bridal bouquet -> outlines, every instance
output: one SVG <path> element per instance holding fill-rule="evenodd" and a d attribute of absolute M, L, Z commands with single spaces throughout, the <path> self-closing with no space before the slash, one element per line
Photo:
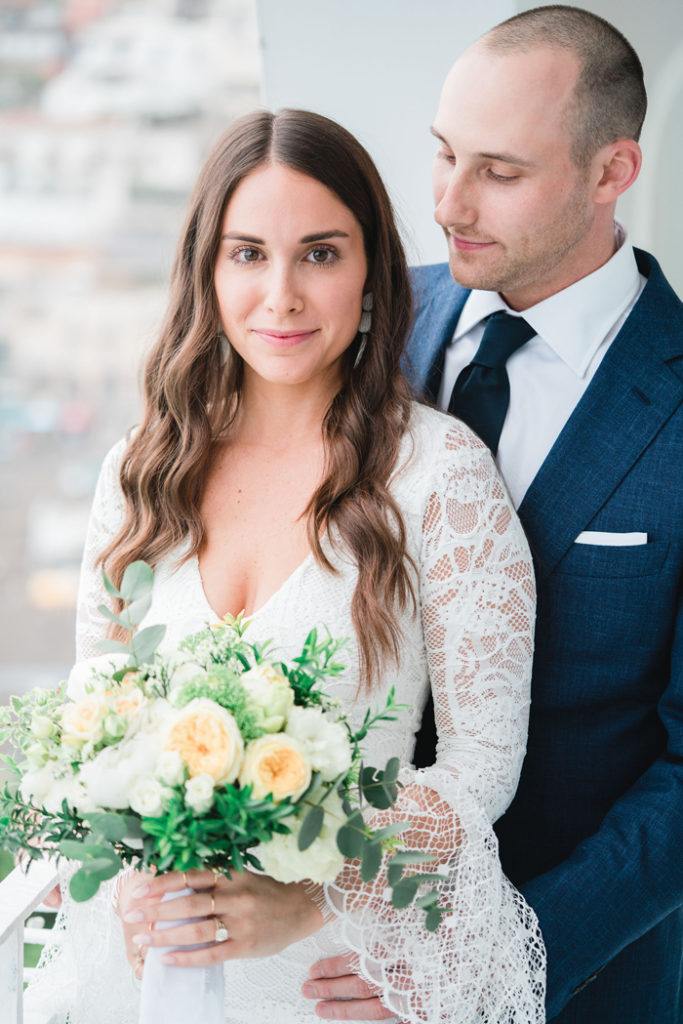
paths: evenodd
<path fill-rule="evenodd" d="M 246 639 L 248 622 L 231 616 L 184 639 L 172 656 L 156 652 L 166 627 L 156 626 L 135 630 L 150 608 L 153 572 L 145 562 L 128 566 L 119 590 L 105 577 L 105 585 L 122 609 L 115 614 L 102 605 L 100 612 L 132 634 L 130 642 L 103 641 L 104 654 L 78 664 L 57 691 L 36 690 L 0 709 L 0 743 L 9 739 L 20 756 L 3 758 L 15 777 L 0 795 L 0 847 L 32 859 L 55 855 L 81 862 L 69 885 L 74 900 L 87 900 L 125 865 L 161 871 L 214 868 L 227 874 L 252 866 L 283 882 L 334 880 L 347 858 L 360 860 L 362 881 L 371 882 L 388 850 L 387 881 L 394 907 L 405 907 L 417 897 L 420 887 L 442 877 L 416 868 L 432 856 L 402 849 L 398 839 L 406 821 L 372 831 L 363 818 L 365 804 L 384 810 L 394 804 L 398 790 L 398 759 L 392 757 L 382 769 L 363 765 L 361 744 L 370 727 L 394 718 L 398 708 L 392 690 L 380 712 L 366 711 L 361 727 L 355 730 L 323 685 L 345 669 L 336 659 L 342 642 L 310 631 L 300 655 L 288 663 L 278 660 L 268 644 Z M 418 897 L 428 930 L 437 929 L 443 913 L 433 889 Z"/>

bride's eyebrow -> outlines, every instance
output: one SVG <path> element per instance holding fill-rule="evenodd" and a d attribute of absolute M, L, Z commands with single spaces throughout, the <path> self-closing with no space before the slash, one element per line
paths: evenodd
<path fill-rule="evenodd" d="M 316 233 L 302 237 L 299 244 L 308 244 L 334 238 L 346 238 L 350 237 L 348 233 L 338 229 L 333 229 Z M 239 232 L 231 232 L 221 235 L 222 240 L 236 240 L 254 244 L 264 245 L 266 244 L 263 239 L 252 236 Z"/>
<path fill-rule="evenodd" d="M 300 244 L 307 244 L 334 238 L 347 238 L 349 237 L 348 233 L 337 229 L 305 236 L 300 239 Z"/>

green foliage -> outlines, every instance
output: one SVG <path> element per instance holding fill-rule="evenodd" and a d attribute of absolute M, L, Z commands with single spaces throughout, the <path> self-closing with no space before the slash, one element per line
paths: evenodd
<path fill-rule="evenodd" d="M 153 625 L 137 631 L 137 627 L 151 607 L 154 574 L 150 566 L 143 561 L 136 561 L 127 567 L 123 575 L 120 589 L 116 588 L 103 570 L 103 579 L 105 588 L 110 595 L 123 603 L 123 609 L 116 614 L 104 605 L 100 605 L 98 610 L 104 617 L 132 634 L 129 643 L 107 639 L 98 644 L 100 650 L 105 653 L 121 653 L 129 655 L 129 665 L 134 668 L 139 668 L 153 661 L 155 653 L 165 634 L 167 628 L 162 625 Z"/>
<path fill-rule="evenodd" d="M 324 694 L 321 688 L 323 682 L 344 672 L 346 666 L 333 660 L 339 651 L 348 642 L 344 639 L 336 640 L 329 636 L 319 642 L 317 629 L 312 629 L 304 642 L 301 654 L 293 659 L 291 664 L 278 663 L 278 667 L 288 679 L 295 695 L 296 704 L 302 706 L 315 706 L 324 703 Z"/>
<path fill-rule="evenodd" d="M 194 699 L 205 697 L 210 699 L 230 711 L 234 716 L 243 739 L 248 742 L 263 735 L 264 731 L 260 725 L 258 715 L 249 707 L 247 695 L 239 680 L 239 675 L 232 666 L 215 664 L 209 670 L 209 676 L 201 675 L 183 684 L 174 692 L 173 701 L 177 707 L 183 707 Z"/>
<path fill-rule="evenodd" d="M 384 862 L 393 905 L 399 909 L 413 903 L 424 911 L 426 928 L 434 931 L 449 908 L 439 907 L 437 890 L 426 887 L 445 879 L 421 869 L 435 857 L 423 851 L 404 850 L 398 838 L 410 823 L 398 821 L 374 830 L 365 823 L 364 806 L 386 811 L 394 807 L 400 789 L 398 757 L 390 757 L 383 769 L 362 764 L 360 745 L 370 729 L 395 718 L 407 706 L 396 703 L 393 687 L 380 711 L 367 710 L 356 732 L 325 692 L 324 683 L 345 671 L 337 655 L 346 642 L 310 630 L 300 654 L 290 663 L 275 663 L 292 688 L 297 706 L 337 710 L 338 721 L 346 727 L 352 752 L 350 770 L 333 781 L 323 781 L 317 773 L 299 803 L 254 798 L 251 786 L 228 785 L 215 791 L 211 809 L 201 815 L 186 805 L 184 786 L 166 787 L 162 815 L 151 817 L 105 808 L 82 817 L 64 801 L 60 811 L 54 814 L 23 800 L 16 783 L 7 783 L 0 795 L 0 849 L 32 859 L 41 858 L 43 850 L 81 862 L 69 885 L 74 900 L 89 900 L 103 881 L 114 876 L 124 864 L 164 871 L 212 867 L 227 873 L 262 867 L 251 849 L 290 829 L 287 819 L 305 812 L 298 834 L 298 849 L 305 852 L 320 835 L 326 820 L 325 802 L 332 792 L 340 794 L 343 810 L 335 840 L 344 857 L 358 861 L 362 880 L 367 883 L 376 877 Z M 228 616 L 184 639 L 178 647 L 185 660 L 177 666 L 155 654 L 166 630 L 160 625 L 138 628 L 152 605 L 153 571 L 141 560 L 126 568 L 119 589 L 103 574 L 106 591 L 122 605 L 117 613 L 101 605 L 102 616 L 132 634 L 128 644 L 108 639 L 100 645 L 103 651 L 127 655 L 126 667 L 102 673 L 104 679 L 119 682 L 132 669 L 138 672 L 137 682 L 147 697 L 167 697 L 180 709 L 196 698 L 208 698 L 231 712 L 246 743 L 263 735 L 262 718 L 251 706 L 239 676 L 271 656 L 271 642 L 253 643 L 244 638 L 249 623 L 241 616 Z M 65 698 L 64 685 L 55 692 L 37 689 L 0 710 L 0 743 L 11 735 L 26 758 L 23 766 L 6 757 L 6 765 L 18 776 L 29 766 L 53 765 L 58 775 L 77 769 L 82 752 L 60 746 L 60 717 Z M 89 754 L 122 739 L 115 719 L 105 738 L 92 745 Z M 170 691 L 174 676 L 180 669 L 186 681 Z"/>

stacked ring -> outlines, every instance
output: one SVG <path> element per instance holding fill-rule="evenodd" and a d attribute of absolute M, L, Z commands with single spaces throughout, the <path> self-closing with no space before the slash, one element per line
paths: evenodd
<path fill-rule="evenodd" d="M 224 923 L 218 918 L 214 916 L 215 928 L 215 942 L 218 943 L 225 942 L 229 937 L 229 933 Z"/>

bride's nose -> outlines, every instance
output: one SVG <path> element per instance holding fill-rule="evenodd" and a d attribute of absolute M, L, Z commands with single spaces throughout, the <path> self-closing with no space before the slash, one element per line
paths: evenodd
<path fill-rule="evenodd" d="M 297 285 L 297 276 L 294 268 L 282 265 L 275 265 L 269 270 L 266 287 L 265 304 L 268 310 L 280 317 L 301 311 L 304 305 L 304 301 L 301 289 Z"/>

